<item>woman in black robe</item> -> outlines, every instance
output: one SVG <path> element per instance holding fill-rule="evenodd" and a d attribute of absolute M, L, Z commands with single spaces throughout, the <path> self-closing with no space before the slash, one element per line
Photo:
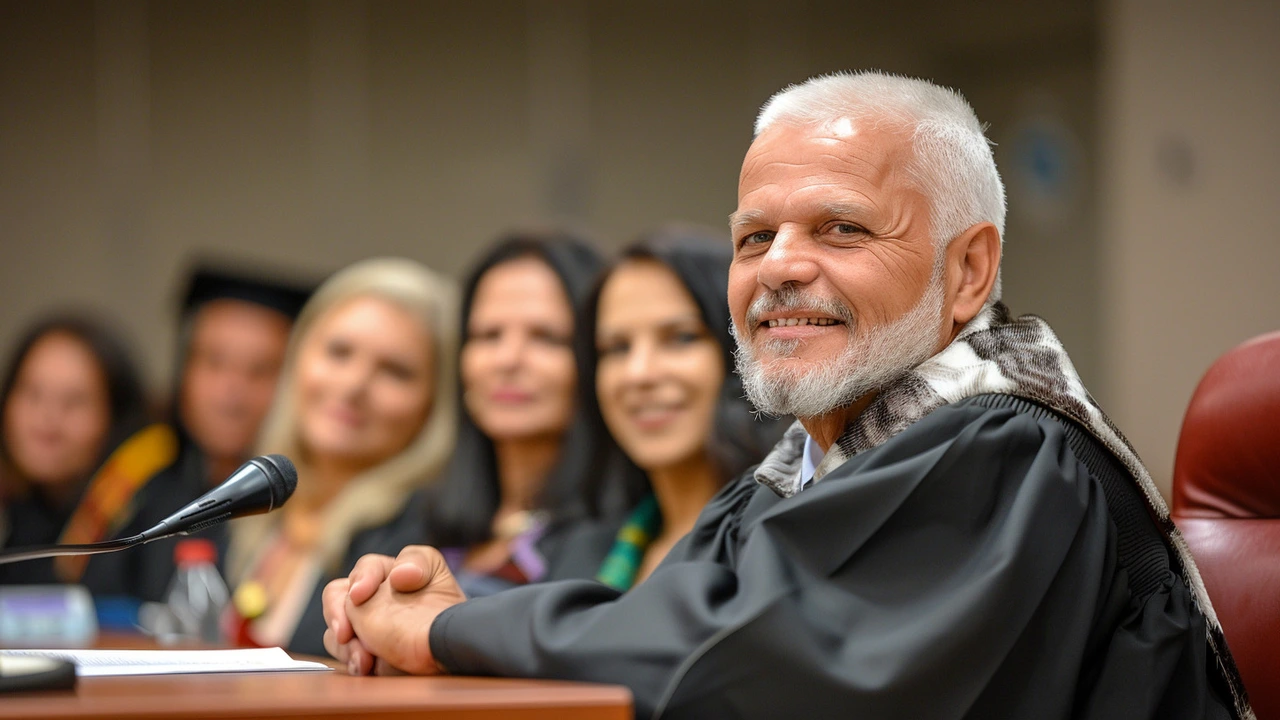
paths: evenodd
<path fill-rule="evenodd" d="M 51 544 L 97 542 L 125 533 L 136 517 L 147 514 L 145 486 L 152 473 L 173 461 L 177 440 L 166 426 L 149 424 L 140 378 L 124 342 L 106 325 L 81 315 L 58 315 L 34 324 L 19 342 L 4 377 L 0 400 L 3 410 L 0 459 L 8 536 L 0 540 L 6 548 Z M 81 583 L 99 599 L 109 596 L 136 596 L 145 570 L 129 552 L 110 555 L 69 557 L 0 565 L 0 584 Z"/>

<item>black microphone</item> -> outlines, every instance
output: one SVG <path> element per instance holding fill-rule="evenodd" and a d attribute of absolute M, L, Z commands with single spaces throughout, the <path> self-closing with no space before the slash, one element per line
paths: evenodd
<path fill-rule="evenodd" d="M 297 484 L 297 472 L 291 461 L 283 455 L 275 454 L 253 458 L 245 463 L 220 485 L 141 534 L 144 543 L 167 536 L 192 533 L 233 518 L 265 513 L 281 506 L 293 494 Z"/>
<path fill-rule="evenodd" d="M 0 553 L 0 565 L 45 557 L 112 552 L 174 535 L 196 532 L 230 519 L 269 512 L 281 506 L 293 493 L 297 485 L 297 472 L 291 461 L 283 455 L 273 454 L 254 458 L 246 462 L 221 484 L 143 533 L 127 538 L 95 543 L 74 545 L 48 545 Z"/>

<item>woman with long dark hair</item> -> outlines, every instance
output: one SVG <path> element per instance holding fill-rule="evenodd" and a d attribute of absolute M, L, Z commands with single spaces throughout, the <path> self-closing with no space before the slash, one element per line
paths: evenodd
<path fill-rule="evenodd" d="M 589 413 L 604 423 L 629 462 L 620 474 L 598 476 L 600 482 L 611 482 L 621 474 L 628 515 L 596 577 L 612 587 L 625 590 L 644 579 L 689 530 L 704 506 L 723 486 L 760 461 L 786 428 L 785 422 L 756 416 L 733 369 L 734 345 L 726 296 L 727 276 L 732 254 L 730 239 L 708 229 L 672 225 L 646 235 L 628 248 L 601 281 L 588 307 L 586 322 L 594 329 L 594 357 L 587 370 L 594 376 L 597 392 Z"/>
<path fill-rule="evenodd" d="M 579 312 L 603 263 L 586 241 L 566 232 L 523 232 L 504 237 L 478 264 L 464 284 L 462 307 L 463 341 L 459 361 L 461 395 L 457 447 L 443 481 L 423 494 L 426 543 L 441 548 L 468 595 L 485 595 L 513 585 L 566 576 L 588 576 L 604 551 L 560 546 L 558 531 L 575 520 L 597 514 L 596 499 L 587 495 L 588 480 L 604 440 L 602 427 L 588 421 L 583 400 L 591 395 L 591 374 L 581 372 L 575 337 L 580 333 Z"/>
<path fill-rule="evenodd" d="M 168 465 L 176 454 L 176 436 L 164 425 L 150 425 L 139 374 L 123 341 L 106 324 L 81 314 L 60 314 L 35 323 L 19 341 L 0 388 L 3 417 L 0 438 L 0 480 L 7 509 L 8 537 L 0 540 L 7 547 L 101 541 L 122 534 L 137 517 L 147 514 L 145 484 L 156 471 Z M 76 556 L 0 565 L 0 583 L 81 583 L 96 596 L 136 595 L 143 570 L 128 553 L 113 556 Z"/>

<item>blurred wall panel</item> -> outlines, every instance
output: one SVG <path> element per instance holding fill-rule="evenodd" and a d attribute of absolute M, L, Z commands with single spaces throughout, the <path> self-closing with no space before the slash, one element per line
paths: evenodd
<path fill-rule="evenodd" d="M 473 2 L 394 0 L 369 3 L 370 93 L 372 208 L 369 237 L 343 247 L 342 262 L 349 262 L 378 248 L 419 259 L 444 272 L 458 273 L 501 231 L 515 224 L 543 218 L 532 154 L 529 124 L 531 98 L 527 86 L 527 4 L 520 0 L 477 0 Z"/>
<path fill-rule="evenodd" d="M 152 2 L 150 10 L 152 73 L 152 145 L 153 169 L 152 230 L 175 261 L 191 252 L 224 252 L 256 261 L 312 264 L 328 249 L 314 247 L 309 109 L 309 70 L 307 4 L 301 0 L 236 0 L 213 3 Z"/>
<path fill-rule="evenodd" d="M 105 239 L 95 126 L 95 34 L 94 7 L 90 2 L 7 2 L 0 5 L 0 248 L 0 352 L 7 360 L 10 343 L 21 327 L 54 304 L 97 303 L 110 294 L 111 278 L 101 270 L 113 267 Z"/>
<path fill-rule="evenodd" d="M 1199 378 L 1215 358 L 1249 336 L 1280 328 L 1280 205 L 1274 198 L 1280 183 L 1280 44 L 1280 5 L 1266 0 L 1226 0 L 1209 4 L 1184 0 L 1111 0 L 1108 6 L 1104 79 L 1104 229 L 1103 313 L 1109 407 L 1167 494 L 1182 415 Z"/>
<path fill-rule="evenodd" d="M 750 140 L 753 115 L 767 95 L 754 97 L 747 90 L 754 44 L 739 3 L 723 0 L 693 3 L 676 0 L 657 0 L 645 3 L 593 3 L 593 96 L 595 169 L 593 222 L 608 232 L 617 245 L 629 240 L 634 233 L 668 219 L 702 222 L 727 229 L 727 217 L 736 205 L 737 171 Z"/>

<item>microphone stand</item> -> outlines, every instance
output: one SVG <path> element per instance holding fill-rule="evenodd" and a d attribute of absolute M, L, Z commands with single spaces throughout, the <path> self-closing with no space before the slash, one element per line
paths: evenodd
<path fill-rule="evenodd" d="M 239 516 L 268 512 L 281 506 L 294 492 L 297 482 L 296 470 L 290 460 L 282 455 L 267 455 L 250 459 L 220 485 L 194 500 L 146 531 L 130 537 L 87 544 L 46 545 L 0 552 L 0 565 L 41 558 L 74 555 L 90 555 L 112 552 L 151 542 L 165 537 L 190 534 Z"/>
<path fill-rule="evenodd" d="M 143 533 L 131 537 L 94 543 L 82 544 L 45 545 L 5 552 L 0 552 L 0 565 L 34 559 L 60 556 L 101 554 L 120 550 L 144 543 L 147 539 Z"/>

